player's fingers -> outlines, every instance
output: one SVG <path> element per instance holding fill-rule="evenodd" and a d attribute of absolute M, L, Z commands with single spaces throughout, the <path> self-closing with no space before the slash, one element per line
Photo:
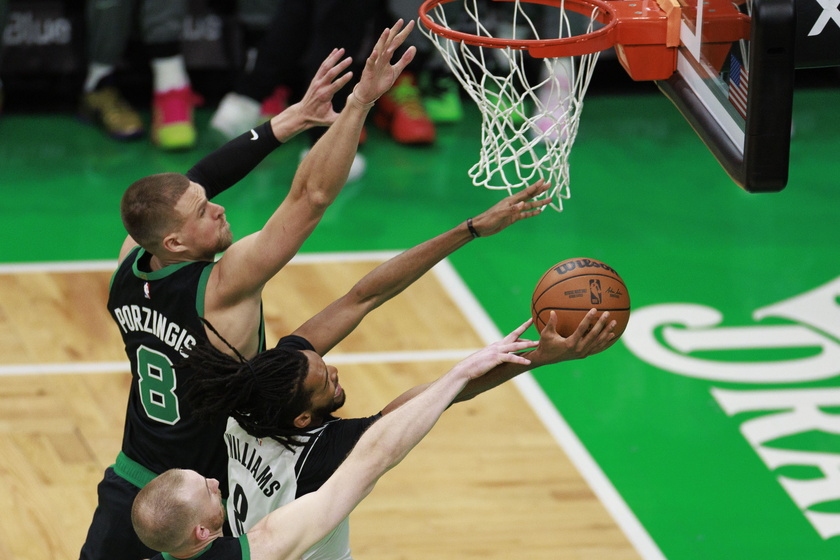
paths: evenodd
<path fill-rule="evenodd" d="M 326 76 L 331 80 L 343 72 L 351 65 L 352 61 L 352 57 L 348 56 L 338 62 L 326 71 Z"/>
<path fill-rule="evenodd" d="M 605 311 L 586 333 L 584 337 L 579 344 L 579 350 L 584 351 L 588 354 L 599 352 L 605 348 L 607 344 L 614 336 L 612 331 L 616 324 L 616 321 L 609 321 L 609 312 Z"/>
<path fill-rule="evenodd" d="M 513 352 L 501 355 L 500 354 L 499 361 L 502 362 L 515 363 L 524 365 L 528 365 L 532 362 L 520 354 L 512 353 Z"/>
<path fill-rule="evenodd" d="M 384 40 L 382 44 L 384 51 L 382 52 L 392 52 L 396 47 L 395 43 L 403 24 L 403 20 L 399 19 L 392 27 L 387 29 L 387 33 L 383 37 Z"/>
<path fill-rule="evenodd" d="M 402 44 L 413 29 L 415 24 L 414 20 L 411 20 L 406 24 L 404 29 L 396 34 L 393 38 L 393 42 L 396 47 Z M 402 22 L 402 20 L 399 21 Z"/>
<path fill-rule="evenodd" d="M 376 60 L 381 52 L 384 52 L 386 47 L 387 42 L 391 29 L 389 28 L 385 28 L 380 35 L 377 41 L 372 50 L 371 54 L 368 58 L 368 63 Z"/>
<path fill-rule="evenodd" d="M 538 345 L 538 341 L 526 340 L 518 340 L 502 344 L 499 346 L 498 351 L 504 354 L 521 351 L 529 348 L 533 348 Z"/>
<path fill-rule="evenodd" d="M 339 61 L 344 54 L 345 50 L 342 48 L 337 48 L 332 50 L 325 60 L 320 65 L 316 73 L 316 78 L 330 75 L 332 73 L 336 66 L 341 66 L 345 67 L 349 65 L 350 61 Z"/>
<path fill-rule="evenodd" d="M 529 319 L 511 332 L 505 339 L 518 339 L 521 334 L 525 332 L 532 323 L 533 319 L 529 318 Z"/>
<path fill-rule="evenodd" d="M 541 335 L 545 333 L 549 334 L 556 333 L 557 319 L 557 315 L 555 311 L 551 310 L 549 314 L 549 318 L 541 332 Z"/>
<path fill-rule="evenodd" d="M 398 62 L 394 64 L 395 68 L 400 74 L 406 66 L 414 59 L 416 52 L 416 47 L 411 46 L 404 52 L 402 56 Z"/>
<path fill-rule="evenodd" d="M 590 340 L 597 339 L 599 335 L 604 328 L 607 324 L 609 319 L 609 311 L 604 311 L 598 319 L 592 326 L 588 329 L 584 338 Z"/>
<path fill-rule="evenodd" d="M 351 80 L 353 76 L 353 72 L 348 71 L 343 75 L 338 78 L 331 81 L 330 93 L 335 94 Z"/>
<path fill-rule="evenodd" d="M 551 184 L 545 183 L 544 179 L 540 179 L 510 197 L 511 199 L 517 202 L 527 200 L 536 196 L 547 189 Z"/>
<path fill-rule="evenodd" d="M 579 324 L 573 334 L 568 338 L 578 341 L 582 340 L 592 325 L 598 309 L 593 308 L 588 311 Z"/>
<path fill-rule="evenodd" d="M 539 210 L 543 207 L 547 205 L 551 202 L 551 198 L 545 198 L 537 200 L 532 200 L 528 202 L 521 203 L 520 212 L 530 212 L 534 210 Z"/>

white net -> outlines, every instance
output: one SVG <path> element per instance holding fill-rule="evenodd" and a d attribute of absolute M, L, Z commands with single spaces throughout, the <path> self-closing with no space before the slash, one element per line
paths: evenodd
<path fill-rule="evenodd" d="M 550 204 L 556 211 L 563 211 L 563 201 L 570 198 L 569 175 L 569 156 L 577 133 L 583 102 L 599 53 L 563 58 L 535 58 L 524 49 L 475 46 L 438 35 L 421 25 L 422 31 L 434 44 L 457 79 L 479 108 L 482 116 L 480 153 L 478 162 L 470 168 L 469 175 L 476 186 L 513 192 L 543 178 L 553 186 L 545 195 L 553 199 Z M 527 40 L 542 40 L 564 38 L 591 33 L 596 25 L 594 12 L 589 16 L 566 12 L 562 1 L 559 7 L 538 5 L 525 2 L 494 2 L 487 0 L 459 0 L 435 6 L 427 14 L 433 21 L 442 27 L 481 37 Z M 559 20 L 556 25 L 547 22 Z"/>

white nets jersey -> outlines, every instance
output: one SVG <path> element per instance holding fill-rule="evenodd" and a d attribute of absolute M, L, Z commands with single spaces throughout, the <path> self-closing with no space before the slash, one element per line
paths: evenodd
<path fill-rule="evenodd" d="M 269 513 L 300 496 L 318 489 L 344 459 L 365 429 L 380 416 L 376 415 L 368 418 L 344 420 L 334 419 L 308 432 L 308 436 L 299 438 L 306 443 L 291 451 L 272 439 L 256 438 L 246 433 L 234 419 L 228 419 L 225 438 L 228 454 L 229 497 L 227 503 L 227 514 L 234 537 L 243 534 Z M 345 519 L 340 525 L 303 555 L 303 560 L 352 560 L 349 543 L 349 520 Z"/>

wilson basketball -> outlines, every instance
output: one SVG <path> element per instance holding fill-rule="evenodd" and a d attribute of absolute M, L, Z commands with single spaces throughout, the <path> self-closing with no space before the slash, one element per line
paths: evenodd
<path fill-rule="evenodd" d="M 591 308 L 610 312 L 610 319 L 616 321 L 614 332 L 617 340 L 625 330 L 630 316 L 630 300 L 628 291 L 621 277 L 612 267 L 598 260 L 586 258 L 571 258 L 558 263 L 545 272 L 535 288 L 532 298 L 532 315 L 536 328 L 541 332 L 550 317 L 550 311 L 554 310 L 557 315 L 557 332 L 564 337 L 570 336 L 576 329 L 582 319 Z"/>

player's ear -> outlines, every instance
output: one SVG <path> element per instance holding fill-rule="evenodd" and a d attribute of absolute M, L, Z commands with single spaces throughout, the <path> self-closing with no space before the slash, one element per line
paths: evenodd
<path fill-rule="evenodd" d="M 208 528 L 202 525 L 195 525 L 193 531 L 193 536 L 197 542 L 203 542 L 207 540 L 210 536 L 210 532 Z"/>
<path fill-rule="evenodd" d="M 310 412 L 304 412 L 299 415 L 294 419 L 294 423 L 295 427 L 300 429 L 305 428 L 311 423 L 312 418 Z"/>
<path fill-rule="evenodd" d="M 173 232 L 165 236 L 162 241 L 161 244 L 166 251 L 172 253 L 183 252 L 186 248 L 181 241 L 177 233 Z"/>

